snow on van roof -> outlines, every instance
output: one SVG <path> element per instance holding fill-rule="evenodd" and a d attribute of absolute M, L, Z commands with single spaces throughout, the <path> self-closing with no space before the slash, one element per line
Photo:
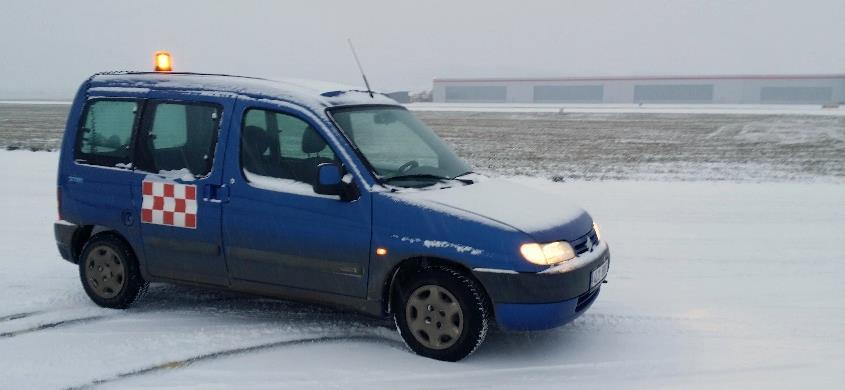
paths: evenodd
<path fill-rule="evenodd" d="M 259 78 L 218 74 L 143 72 L 108 72 L 96 74 L 90 78 L 90 88 L 126 88 L 188 90 L 208 92 L 229 92 L 262 99 L 282 100 L 306 106 L 317 111 L 327 107 L 364 104 L 384 104 L 397 105 L 397 102 L 383 94 L 374 92 L 372 98 L 367 91 L 361 88 L 328 82 L 296 79 L 278 80 L 280 81 Z"/>

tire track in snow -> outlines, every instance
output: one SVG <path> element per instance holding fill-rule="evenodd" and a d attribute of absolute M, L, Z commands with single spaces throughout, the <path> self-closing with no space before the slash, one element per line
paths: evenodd
<path fill-rule="evenodd" d="M 65 320 L 42 324 L 32 327 L 19 330 L 0 333 L 0 339 L 5 338 L 9 338 L 25 334 L 36 332 L 43 330 L 51 329 L 73 325 L 92 322 L 95 321 L 108 318 L 110 316 L 104 316 L 91 316 Z"/>
<path fill-rule="evenodd" d="M 35 311 L 31 312 L 27 312 L 12 314 L 0 317 L 0 322 L 5 322 L 30 317 L 30 316 L 42 313 L 42 311 Z"/>
<path fill-rule="evenodd" d="M 184 368 L 192 364 L 233 356 L 259 352 L 271 349 L 317 343 L 323 344 L 333 342 L 356 341 L 370 341 L 389 342 L 399 348 L 404 348 L 404 343 L 384 337 L 371 335 L 341 335 L 339 336 L 325 336 L 279 341 L 251 346 L 224 350 L 202 354 L 183 359 L 150 366 L 130 371 L 122 372 L 108 378 L 97 379 L 82 385 L 67 387 L 66 390 L 79 390 L 88 389 L 126 379 L 167 370 Z"/>

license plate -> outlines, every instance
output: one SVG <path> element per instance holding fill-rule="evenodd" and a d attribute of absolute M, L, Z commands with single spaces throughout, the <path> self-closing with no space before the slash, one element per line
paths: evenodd
<path fill-rule="evenodd" d="M 590 283 L 591 288 L 602 282 L 605 278 L 608 272 L 609 266 L 609 260 L 605 259 L 601 266 L 592 271 L 591 276 L 591 285 Z"/>

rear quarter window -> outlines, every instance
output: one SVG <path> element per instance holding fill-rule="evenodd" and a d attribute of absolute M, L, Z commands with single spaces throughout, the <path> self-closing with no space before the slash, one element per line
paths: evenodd
<path fill-rule="evenodd" d="M 127 167 L 130 162 L 132 136 L 138 109 L 138 102 L 129 100 L 95 100 L 88 103 L 84 112 L 82 122 L 77 134 L 74 152 L 74 158 L 78 163 L 112 167 Z"/>

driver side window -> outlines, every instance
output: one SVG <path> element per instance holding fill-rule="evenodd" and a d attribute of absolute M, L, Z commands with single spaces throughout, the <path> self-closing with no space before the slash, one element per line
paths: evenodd
<path fill-rule="evenodd" d="M 295 188 L 311 192 L 310 188 L 316 181 L 318 164 L 337 161 L 335 154 L 320 134 L 305 121 L 295 116 L 261 109 L 250 109 L 245 113 L 241 134 L 241 165 L 247 180 L 260 187 L 265 187 L 271 183 L 280 184 L 287 183 L 306 184 L 307 188 L 300 186 Z M 269 183 L 267 179 L 282 179 Z"/>

